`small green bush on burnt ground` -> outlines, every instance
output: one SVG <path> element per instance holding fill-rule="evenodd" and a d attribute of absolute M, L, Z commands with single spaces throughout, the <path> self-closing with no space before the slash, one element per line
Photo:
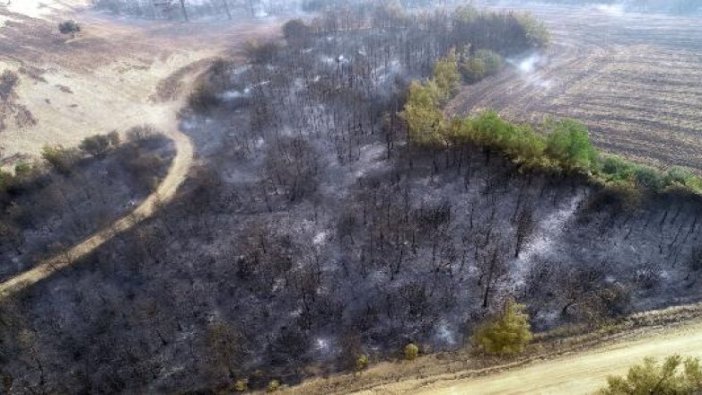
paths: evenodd
<path fill-rule="evenodd" d="M 477 348 L 490 354 L 505 355 L 517 354 L 523 352 L 525 347 L 533 338 L 529 321 L 529 316 L 524 311 L 526 307 L 517 303 L 512 300 L 508 300 L 503 309 L 499 314 L 483 324 L 476 330 L 472 337 L 472 341 Z"/>

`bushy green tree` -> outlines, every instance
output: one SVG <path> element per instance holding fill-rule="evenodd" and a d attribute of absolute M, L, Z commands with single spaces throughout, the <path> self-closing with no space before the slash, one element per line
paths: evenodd
<path fill-rule="evenodd" d="M 471 84 L 476 83 L 483 79 L 487 74 L 487 66 L 484 60 L 480 58 L 474 57 L 469 57 L 461 66 L 461 71 L 463 78 L 466 83 Z"/>
<path fill-rule="evenodd" d="M 500 314 L 482 325 L 476 330 L 472 337 L 473 344 L 478 348 L 490 354 L 506 355 L 518 353 L 522 352 L 526 346 L 533 338 L 530 327 L 528 314 L 524 312 L 525 306 L 517 303 L 512 300 L 508 300 Z"/>
<path fill-rule="evenodd" d="M 634 170 L 634 166 L 629 162 L 619 157 L 611 155 L 602 158 L 599 166 L 601 173 L 606 176 L 607 180 L 616 181 L 624 181 L 632 179 Z"/>
<path fill-rule="evenodd" d="M 636 166 L 633 173 L 636 183 L 645 188 L 654 191 L 658 191 L 662 189 L 664 185 L 664 179 L 662 174 L 655 169 L 645 166 Z"/>
<path fill-rule="evenodd" d="M 82 150 L 92 156 L 98 158 L 103 158 L 111 149 L 115 147 L 115 141 L 119 141 L 118 136 L 116 140 L 107 135 L 95 135 L 83 139 L 79 147 Z"/>
<path fill-rule="evenodd" d="M 363 354 L 359 355 L 356 359 L 355 368 L 356 371 L 361 371 L 367 369 L 369 364 L 369 359 L 367 355 Z"/>
<path fill-rule="evenodd" d="M 4 192 L 9 186 L 13 178 L 11 173 L 7 172 L 4 171 L 0 169 L 0 193 Z"/>
<path fill-rule="evenodd" d="M 438 89 L 440 102 L 443 103 L 453 97 L 460 86 L 461 75 L 458 70 L 458 66 L 456 53 L 452 50 L 447 57 L 441 59 L 435 64 L 433 76 L 433 80 Z"/>
<path fill-rule="evenodd" d="M 681 356 L 675 355 L 667 358 L 660 366 L 653 358 L 645 358 L 643 363 L 630 368 L 626 377 L 618 377 L 610 376 L 607 380 L 607 386 L 599 391 L 599 395 L 647 395 L 651 394 L 662 395 L 687 395 L 698 394 L 702 389 L 702 369 L 698 359 L 688 358 L 684 360 Z"/>
<path fill-rule="evenodd" d="M 470 56 L 462 63 L 460 68 L 464 81 L 470 84 L 478 82 L 484 78 L 495 74 L 503 67 L 503 59 L 499 54 L 493 51 L 485 49 L 477 50 L 472 56 Z"/>
<path fill-rule="evenodd" d="M 542 48 L 547 46 L 550 44 L 551 38 L 550 33 L 543 22 L 538 21 L 530 13 L 524 13 L 520 14 L 516 14 L 517 21 L 524 30 L 527 40 L 532 47 Z"/>
<path fill-rule="evenodd" d="M 269 393 L 278 391 L 281 388 L 281 384 L 279 380 L 274 379 L 269 382 L 266 391 L 269 392 Z"/>
<path fill-rule="evenodd" d="M 560 163 L 562 167 L 568 170 L 573 170 L 578 169 L 587 170 L 591 169 L 596 160 L 597 153 L 590 140 L 587 128 L 582 124 L 573 120 L 548 121 L 546 127 L 550 132 L 547 138 L 546 145 L 546 154 Z"/>
<path fill-rule="evenodd" d="M 62 174 L 69 174 L 71 171 L 73 166 L 78 159 L 78 156 L 75 150 L 65 148 L 59 145 L 55 146 L 45 146 L 42 150 L 42 158 L 52 167 L 58 172 Z"/>
<path fill-rule="evenodd" d="M 408 99 L 403 112 L 401 114 L 402 118 L 406 121 L 408 128 L 410 140 L 413 143 L 422 146 L 430 146 L 439 144 L 441 141 L 441 131 L 444 118 L 438 106 L 439 89 L 436 84 L 431 81 L 425 84 L 414 82 L 410 86 Z"/>
<path fill-rule="evenodd" d="M 411 361 L 416 359 L 418 357 L 419 353 L 419 347 L 413 343 L 410 343 L 405 346 L 404 350 L 404 356 L 405 360 Z"/>

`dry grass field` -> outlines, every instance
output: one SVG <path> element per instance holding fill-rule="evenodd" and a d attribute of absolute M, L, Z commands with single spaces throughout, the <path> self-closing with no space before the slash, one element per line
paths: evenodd
<path fill-rule="evenodd" d="M 185 86 L 214 58 L 253 37 L 273 33 L 277 24 L 252 21 L 193 23 L 116 19 L 84 9 L 86 0 L 35 1 L 23 0 L 12 2 L 10 7 L 0 6 L 0 73 L 8 69 L 21 77 L 15 92 L 14 103 L 27 111 L 36 122 L 16 122 L 14 114 L 4 113 L 6 127 L 0 133 L 0 147 L 4 152 L 2 165 L 8 167 L 26 157 L 36 157 L 44 145 L 60 144 L 73 147 L 87 136 L 114 130 L 123 131 L 133 126 L 146 123 L 162 128 L 170 126 Z M 75 38 L 62 36 L 57 29 L 58 21 L 73 18 L 81 24 L 82 32 Z"/>
<path fill-rule="evenodd" d="M 514 120 L 537 122 L 547 116 L 576 118 L 588 124 L 597 145 L 607 151 L 663 167 L 675 165 L 690 167 L 698 171 L 702 170 L 702 82 L 702 24 L 699 19 L 652 14 L 628 14 L 601 8 L 550 6 L 525 7 L 546 23 L 552 33 L 553 46 L 544 54 L 509 60 L 512 65 L 505 72 L 464 89 L 448 108 L 449 113 L 460 114 L 489 107 Z"/>

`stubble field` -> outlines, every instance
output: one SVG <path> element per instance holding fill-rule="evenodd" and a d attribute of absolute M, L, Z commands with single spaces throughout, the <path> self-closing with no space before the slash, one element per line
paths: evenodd
<path fill-rule="evenodd" d="M 539 5 L 517 7 L 527 9 L 545 22 L 552 33 L 552 47 L 543 54 L 527 54 L 519 58 L 509 59 L 510 67 L 505 71 L 476 85 L 464 87 L 461 93 L 448 107 L 448 113 L 459 114 L 487 108 L 495 109 L 508 118 L 519 121 L 538 122 L 548 116 L 577 118 L 587 124 L 597 145 L 606 151 L 662 167 L 687 166 L 699 172 L 702 168 L 702 112 L 702 53 L 702 26 L 698 18 L 675 17 L 658 14 L 621 13 L 611 9 Z"/>

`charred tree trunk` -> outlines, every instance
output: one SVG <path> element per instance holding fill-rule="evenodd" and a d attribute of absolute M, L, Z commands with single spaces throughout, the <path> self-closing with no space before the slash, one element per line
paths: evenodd
<path fill-rule="evenodd" d="M 188 22 L 189 20 L 189 19 L 185 3 L 185 0 L 180 0 L 181 8 L 183 15 L 185 21 Z"/>
<path fill-rule="evenodd" d="M 232 17 L 228 1 L 230 0 L 222 0 L 227 16 L 229 20 L 232 20 Z"/>

